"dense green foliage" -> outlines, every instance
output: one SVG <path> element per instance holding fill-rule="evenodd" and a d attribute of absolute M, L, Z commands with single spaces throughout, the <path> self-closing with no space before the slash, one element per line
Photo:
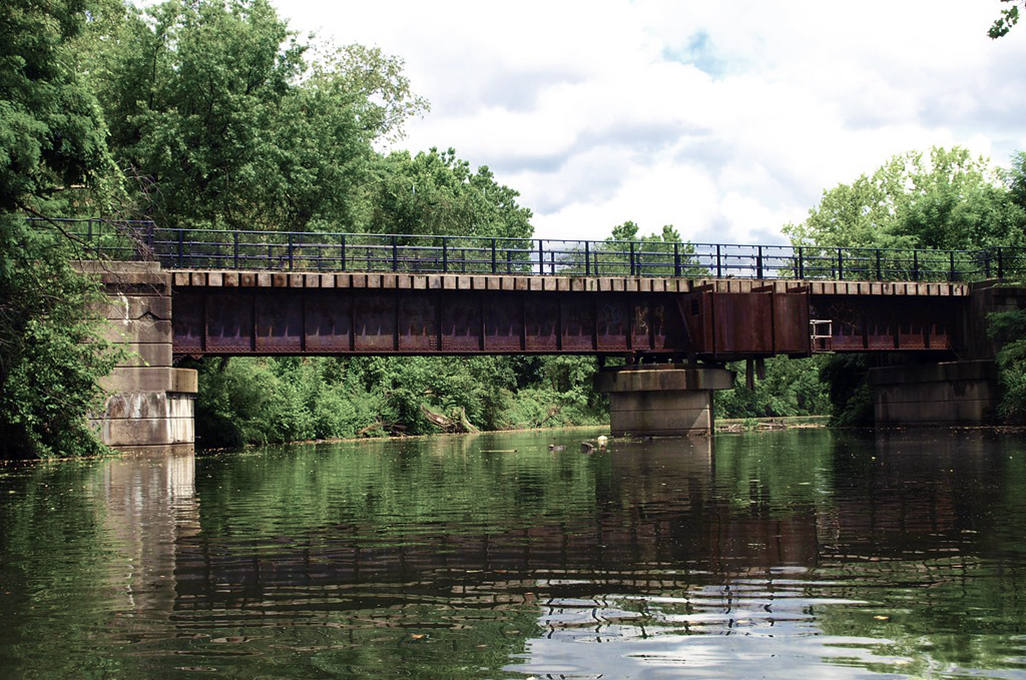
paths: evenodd
<path fill-rule="evenodd" d="M 1021 246 L 1026 244 L 1026 160 L 1021 153 L 1015 158 L 1013 168 L 1005 173 L 992 167 L 985 158 L 974 158 L 967 149 L 957 147 L 950 150 L 934 147 L 928 155 L 916 151 L 896 155 L 872 174 L 824 192 L 822 201 L 803 223 L 786 225 L 783 230 L 796 245 L 883 247 L 896 249 L 929 248 L 970 250 L 998 246 Z M 872 420 L 871 395 L 865 382 L 870 358 L 837 357 L 823 363 L 822 376 L 830 385 L 830 393 L 837 422 L 845 424 L 866 424 Z M 1002 380 L 1007 389 L 1003 412 L 1007 418 L 1018 419 L 1017 413 L 1026 413 L 1026 389 L 1014 386 L 1026 383 L 1026 363 L 1019 359 L 1013 343 L 1002 353 Z M 1003 339 L 1013 340 L 1013 330 L 1026 324 L 1009 319 L 999 330 Z"/>
<path fill-rule="evenodd" d="M 747 366 L 745 362 L 737 362 L 727 366 L 736 373 L 733 389 L 714 393 L 716 416 L 728 418 L 755 418 L 821 415 L 829 414 L 830 406 L 826 386 L 820 379 L 819 370 L 823 357 L 815 357 L 803 359 L 791 359 L 785 356 L 776 356 L 765 360 L 765 378 L 754 380 L 753 390 L 747 386 Z"/>
<path fill-rule="evenodd" d="M 783 230 L 794 244 L 849 247 L 973 249 L 999 245 L 1011 246 L 1025 243 L 1026 210 L 1015 201 L 1000 172 L 984 158 L 974 158 L 968 150 L 957 146 L 950 150 L 934 147 L 927 156 L 920 152 L 908 152 L 894 156 L 870 176 L 863 175 L 850 184 L 842 184 L 824 192 L 821 202 L 802 223 L 784 225 Z"/>
<path fill-rule="evenodd" d="M 101 449 L 87 426 L 85 415 L 102 397 L 96 380 L 110 371 L 114 358 L 97 336 L 99 329 L 87 310 L 97 302 L 97 285 L 74 272 L 69 264 L 78 252 L 57 225 L 46 221 L 25 222 L 25 215 L 63 214 L 82 202 L 100 203 L 109 198 L 116 179 L 105 145 L 106 126 L 88 84 L 68 64 L 73 62 L 76 43 L 84 29 L 87 9 L 99 9 L 93 4 L 72 0 L 41 4 L 15 0 L 0 11 L 0 458 L 93 453 Z"/>
<path fill-rule="evenodd" d="M 242 359 L 204 361 L 199 365 L 201 390 L 197 404 L 197 427 L 203 447 L 238 446 L 242 444 L 438 432 L 424 414 L 422 406 L 456 420 L 461 412 L 474 425 L 487 430 L 601 423 L 604 418 L 605 402 L 592 390 L 591 379 L 597 367 L 594 359 L 575 357 L 393 357 Z"/>

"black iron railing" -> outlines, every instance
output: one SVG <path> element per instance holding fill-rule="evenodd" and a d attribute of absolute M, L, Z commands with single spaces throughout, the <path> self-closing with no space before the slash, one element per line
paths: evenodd
<path fill-rule="evenodd" d="M 643 276 L 864 281 L 968 281 L 1019 276 L 1026 272 L 1026 248 L 1003 247 L 973 250 L 838 248 L 811 246 L 667 243 L 643 241 L 596 241 L 457 236 L 247 231 L 161 228 L 150 222 L 114 222 L 102 220 L 61 220 L 62 227 L 80 241 L 84 253 L 120 259 L 156 260 L 167 268 L 188 268 L 322 272 L 380 272 L 611 276 Z"/>

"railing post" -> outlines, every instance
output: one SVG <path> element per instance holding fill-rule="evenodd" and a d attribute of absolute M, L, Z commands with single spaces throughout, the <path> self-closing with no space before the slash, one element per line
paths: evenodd
<path fill-rule="evenodd" d="M 585 240 L 584 244 L 585 248 L 585 275 L 590 277 L 590 242 Z"/>
<path fill-rule="evenodd" d="M 804 264 L 803 247 L 798 245 L 797 251 L 798 259 L 797 277 L 800 281 L 804 279 Z"/>
<path fill-rule="evenodd" d="M 843 282 L 844 278 L 843 255 L 843 249 L 839 247 L 837 250 L 837 262 L 838 280 Z"/>
<path fill-rule="evenodd" d="M 756 269 L 757 279 L 763 279 L 763 247 L 761 246 L 757 246 Z"/>
<path fill-rule="evenodd" d="M 448 238 L 444 236 L 442 238 L 442 270 L 443 274 L 448 272 L 448 250 L 447 248 Z"/>
<path fill-rule="evenodd" d="M 881 252 L 878 247 L 876 250 L 875 248 L 876 272 L 876 277 L 877 281 L 883 281 L 882 272 Z"/>
<path fill-rule="evenodd" d="M 918 282 L 919 278 L 918 251 L 914 249 L 913 254 L 913 280 Z"/>
<path fill-rule="evenodd" d="M 345 234 L 342 234 L 340 238 L 340 258 L 341 270 L 346 272 L 346 239 Z"/>
<path fill-rule="evenodd" d="M 237 230 L 233 230 L 233 257 L 234 269 L 240 269 L 239 262 L 239 235 Z"/>
<path fill-rule="evenodd" d="M 288 267 L 289 271 L 293 271 L 293 250 L 294 246 L 293 237 L 293 232 L 288 232 Z"/>
<path fill-rule="evenodd" d="M 635 246 L 634 242 L 632 240 L 629 244 L 629 252 L 630 274 L 632 276 L 636 276 Z"/>
<path fill-rule="evenodd" d="M 539 257 L 538 262 L 538 269 L 539 275 L 544 275 L 544 257 L 543 240 L 539 238 L 538 243 L 538 253 Z"/>
<path fill-rule="evenodd" d="M 398 251 L 397 238 L 396 234 L 391 236 L 392 254 L 392 271 L 394 272 L 398 271 Z"/>
<path fill-rule="evenodd" d="M 956 280 L 955 269 L 955 264 L 954 251 L 950 251 L 949 254 L 950 263 L 949 274 L 949 282 L 953 282 Z"/>
<path fill-rule="evenodd" d="M 997 249 L 997 279 L 1004 279 L 1003 247 L 998 246 Z"/>
<path fill-rule="evenodd" d="M 496 247 L 497 249 L 496 237 L 492 236 L 491 239 L 491 274 L 497 274 L 497 268 Z"/>
<path fill-rule="evenodd" d="M 178 227 L 177 231 L 178 239 L 178 266 L 180 267 L 184 266 L 184 229 Z"/>
<path fill-rule="evenodd" d="M 717 278 L 722 278 L 722 270 L 721 249 L 721 245 L 717 243 L 716 248 L 716 264 Z"/>
<path fill-rule="evenodd" d="M 679 278 L 681 275 L 681 262 L 679 248 L 680 245 L 679 242 L 674 242 L 674 276 Z"/>

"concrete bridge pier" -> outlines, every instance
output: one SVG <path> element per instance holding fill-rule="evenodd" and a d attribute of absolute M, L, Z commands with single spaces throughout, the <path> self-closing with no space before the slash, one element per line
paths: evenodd
<path fill-rule="evenodd" d="M 100 383 L 110 394 L 101 413 L 96 414 L 92 421 L 104 443 L 122 452 L 191 452 L 195 445 L 194 403 L 199 384 L 196 370 L 175 368 L 172 364 L 171 279 L 158 263 L 84 262 L 79 264 L 79 270 L 99 277 L 110 301 L 103 311 L 109 323 L 105 337 L 126 347 L 130 355 Z"/>
<path fill-rule="evenodd" d="M 712 404 L 712 390 L 729 389 L 733 386 L 734 372 L 719 368 L 683 367 L 671 365 L 638 366 L 604 370 L 595 377 L 595 386 L 598 391 L 609 395 L 611 432 L 614 436 L 636 435 L 649 436 L 709 435 L 714 431 Z"/>
<path fill-rule="evenodd" d="M 877 425 L 976 424 L 993 422 L 1000 395 L 995 361 L 990 360 L 971 360 L 904 366 L 875 368 L 870 370 L 869 379 L 874 395 L 875 421 Z"/>

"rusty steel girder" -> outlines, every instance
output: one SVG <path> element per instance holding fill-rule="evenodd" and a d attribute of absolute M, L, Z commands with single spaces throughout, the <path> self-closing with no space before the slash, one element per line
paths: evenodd
<path fill-rule="evenodd" d="M 820 284 L 739 282 L 732 280 L 563 279 L 528 277 L 392 277 L 343 279 L 343 285 L 328 286 L 310 275 L 210 274 L 174 274 L 173 303 L 174 352 L 178 355 L 344 354 L 542 354 L 659 355 L 719 362 L 777 355 L 806 356 L 817 351 L 963 351 L 970 300 L 959 287 L 934 284 Z"/>
<path fill-rule="evenodd" d="M 307 290 L 301 289 L 192 289 L 175 290 L 173 320 L 175 353 L 187 355 L 286 354 L 416 354 L 553 353 L 610 354 L 637 352 L 674 353 L 684 352 L 682 327 L 674 295 L 554 292 L 548 294 L 504 292 L 378 290 L 362 289 Z"/>

